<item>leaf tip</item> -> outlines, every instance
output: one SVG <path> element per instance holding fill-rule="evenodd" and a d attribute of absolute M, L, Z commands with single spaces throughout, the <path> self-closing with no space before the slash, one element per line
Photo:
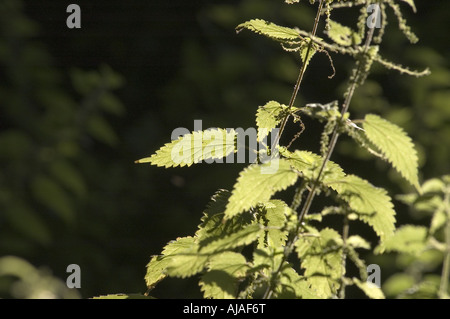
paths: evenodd
<path fill-rule="evenodd" d="M 151 162 L 151 158 L 149 157 L 140 159 L 134 161 L 134 163 L 138 164 L 147 163 Z"/>

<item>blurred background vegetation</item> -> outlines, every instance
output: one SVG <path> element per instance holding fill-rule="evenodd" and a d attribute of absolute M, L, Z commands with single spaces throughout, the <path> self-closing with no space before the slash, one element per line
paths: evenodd
<path fill-rule="evenodd" d="M 193 129 L 194 119 L 203 119 L 203 127 L 244 128 L 253 127 L 256 108 L 270 100 L 288 103 L 298 71 L 300 57 L 282 51 L 279 46 L 266 39 L 247 33 L 236 35 L 234 26 L 253 18 L 266 19 L 282 25 L 311 29 L 315 9 L 306 2 L 293 6 L 285 5 L 282 0 L 189 0 L 116 0 L 76 1 L 82 9 L 82 28 L 70 30 L 66 27 L 66 8 L 72 1 L 0 0 L 0 298 L 87 298 L 101 294 L 127 292 L 145 292 L 145 265 L 169 240 L 194 233 L 210 196 L 219 188 L 230 189 L 244 164 L 205 164 L 187 168 L 165 169 L 134 164 L 134 160 L 148 156 L 170 139 L 172 130 L 178 127 Z M 391 15 L 381 51 L 386 58 L 420 69 L 430 67 L 433 75 L 418 79 L 400 75 L 377 66 L 363 87 L 357 91 L 351 109 L 353 118 L 360 118 L 369 112 L 379 114 L 403 127 L 414 140 L 419 151 L 422 180 L 450 173 L 450 46 L 447 33 L 450 27 L 450 1 L 416 0 L 417 14 L 413 13 L 408 5 L 401 3 L 402 10 L 421 41 L 411 46 L 397 29 L 395 20 Z M 311 62 L 296 104 L 341 100 L 352 65 L 351 59 L 333 56 L 337 73 L 331 81 L 326 77 L 332 73 L 326 55 L 319 55 Z M 333 158 L 348 171 L 366 178 L 376 185 L 387 187 L 393 195 L 411 191 L 386 164 L 371 158 L 343 137 Z M 164 298 L 201 297 L 195 280 L 165 280 L 155 290 L 154 296 Z M 305 122 L 306 130 L 293 147 L 317 151 L 320 128 L 315 122 Z M 413 213 L 401 202 L 395 201 L 398 224 L 429 222 L 422 215 Z M 81 290 L 69 290 L 65 287 L 66 267 L 74 263 L 81 266 Z M 399 269 L 395 256 L 368 257 L 382 266 L 382 281 Z M 332 17 L 350 26 L 356 26 L 358 10 L 337 10 Z M 292 124 L 284 134 L 286 144 L 299 129 Z"/>

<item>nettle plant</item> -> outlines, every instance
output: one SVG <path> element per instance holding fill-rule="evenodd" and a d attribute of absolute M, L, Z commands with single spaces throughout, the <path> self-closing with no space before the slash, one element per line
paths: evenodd
<path fill-rule="evenodd" d="M 352 1 L 310 0 L 310 4 L 318 6 L 311 32 L 279 25 L 258 19 L 248 21 L 237 26 L 237 32 L 248 30 L 278 42 L 285 51 L 299 53 L 302 63 L 292 96 L 287 105 L 272 100 L 256 110 L 257 139 L 262 147 L 255 151 L 255 160 L 240 173 L 232 190 L 219 190 L 213 195 L 193 236 L 178 238 L 165 246 L 160 255 L 153 256 L 148 264 L 145 279 L 148 289 L 146 296 L 151 295 L 151 291 L 163 278 L 199 276 L 199 284 L 205 298 L 345 298 L 346 287 L 353 285 L 359 287 L 369 298 L 385 298 L 382 290 L 367 279 L 367 264 L 358 254 L 359 249 L 371 250 L 380 254 L 387 250 L 395 250 L 395 238 L 410 231 L 403 228 L 401 234 L 395 233 L 396 214 L 391 198 L 386 190 L 360 177 L 345 173 L 339 164 L 330 160 L 339 137 L 345 134 L 373 155 L 391 164 L 400 175 L 415 188 L 417 197 L 422 192 L 418 177 L 418 158 L 412 141 L 400 127 L 375 114 L 368 114 L 362 119 L 353 119 L 349 109 L 355 90 L 362 85 L 369 74 L 373 63 L 413 76 L 428 75 L 428 70 L 417 72 L 386 60 L 379 54 L 386 23 L 386 15 L 392 11 L 398 20 L 398 26 L 410 42 L 415 43 L 417 38 L 406 23 L 397 0 L 356 0 Z M 188 166 L 206 161 L 228 158 L 236 154 L 241 147 L 235 130 L 213 129 L 185 134 L 160 148 L 153 156 L 136 161 L 169 168 Z M 332 54 L 351 56 L 355 62 L 343 100 L 325 104 L 311 103 L 301 106 L 294 106 L 309 61 L 317 54 L 327 54 L 333 71 Z M 292 139 L 299 138 L 305 128 L 301 117 L 309 117 L 323 123 L 319 155 L 307 150 L 291 149 L 291 144 L 283 146 L 278 143 L 289 120 L 300 123 L 300 130 Z M 361 6 L 356 30 L 332 20 L 333 9 Z M 366 223 L 378 237 L 379 243 L 374 247 L 360 235 L 349 235 L 350 224 L 358 234 L 358 223 Z M 323 224 L 324 217 L 333 214 L 342 217 L 342 229 L 335 229 Z M 293 199 L 289 202 L 278 199 L 276 194 L 293 187 Z M 326 207 L 312 211 L 312 202 L 320 196 L 328 199 Z M 317 36 L 320 19 L 324 19 L 326 39 Z M 359 276 L 347 276 L 350 263 L 359 270 Z M 414 0 L 402 0 L 414 10 Z M 297 5 L 300 0 L 285 0 L 287 4 Z M 448 213 L 438 215 L 448 223 Z M 270 135 L 271 143 L 265 143 Z"/>
<path fill-rule="evenodd" d="M 422 192 L 396 196 L 402 201 L 410 206 L 412 214 L 417 218 L 427 218 L 429 227 L 418 225 L 404 225 L 398 228 L 394 234 L 384 243 L 385 252 L 396 254 L 396 264 L 404 271 L 390 276 L 383 286 L 385 294 L 389 297 L 406 298 L 449 298 L 450 250 L 450 175 L 445 175 L 439 178 L 433 178 L 424 182 L 421 188 Z M 436 274 L 440 267 L 442 270 L 440 275 Z"/>

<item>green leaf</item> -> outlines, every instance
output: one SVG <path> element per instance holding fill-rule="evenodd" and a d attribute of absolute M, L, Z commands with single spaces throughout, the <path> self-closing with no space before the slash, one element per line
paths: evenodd
<path fill-rule="evenodd" d="M 294 152 L 290 152 L 281 147 L 280 152 L 286 159 L 293 168 L 302 174 L 304 178 L 311 181 L 315 181 L 319 173 L 321 166 L 323 162 L 323 158 L 319 155 L 308 151 L 301 151 L 297 150 Z M 328 161 L 325 168 L 322 173 L 320 182 L 324 183 L 326 185 L 329 183 L 338 179 L 344 178 L 345 174 L 340 166 L 332 161 Z"/>
<path fill-rule="evenodd" d="M 167 276 L 165 271 L 170 262 L 170 257 L 160 256 L 153 256 L 151 260 L 147 266 L 147 270 L 146 274 L 144 278 L 147 286 L 150 290 L 152 288 L 159 282 Z"/>
<path fill-rule="evenodd" d="M 335 121 L 341 117 L 341 112 L 339 109 L 338 101 L 334 100 L 334 101 L 324 104 L 318 103 L 312 103 L 306 104 L 304 108 L 298 109 L 303 113 L 307 114 L 311 117 L 318 119 L 322 122 L 331 120 Z M 349 113 L 345 113 L 344 116 L 345 120 L 349 117 Z"/>
<path fill-rule="evenodd" d="M 447 219 L 449 218 L 442 206 L 442 208 L 437 210 L 433 215 L 431 222 L 430 229 L 430 233 L 433 234 L 440 229 L 447 223 Z"/>
<path fill-rule="evenodd" d="M 228 236 L 244 228 L 253 222 L 253 219 L 250 214 L 241 214 L 229 219 L 224 219 L 225 215 L 224 214 L 228 200 L 231 194 L 228 190 L 219 190 L 212 198 L 204 212 L 204 215 L 201 220 L 202 221 L 195 235 L 198 239 L 199 245 L 204 246 L 215 240 Z"/>
<path fill-rule="evenodd" d="M 305 65 L 305 67 L 308 65 L 311 59 L 314 55 L 316 52 L 316 48 L 315 44 L 312 43 L 310 38 L 306 38 L 304 42 L 303 41 L 300 47 L 300 56 L 302 60 L 302 61 Z"/>
<path fill-rule="evenodd" d="M 183 237 L 171 242 L 163 248 L 163 255 L 169 259 L 166 269 L 168 275 L 170 276 L 186 278 L 202 271 L 206 266 L 209 256 L 204 254 L 199 254 L 199 247 L 194 238 L 192 237 Z"/>
<path fill-rule="evenodd" d="M 274 292 L 276 297 L 282 299 L 316 299 L 319 297 L 314 294 L 311 290 L 309 282 L 307 281 L 305 277 L 301 276 L 287 263 L 285 263 L 282 268 L 279 277 L 280 278 Z"/>
<path fill-rule="evenodd" d="M 265 212 L 265 216 L 267 220 L 267 242 L 268 246 L 273 247 L 279 247 L 284 245 L 287 239 L 288 233 L 284 228 L 286 225 L 286 214 L 289 209 L 288 205 L 284 202 L 280 200 L 272 200 L 264 204 Z"/>
<path fill-rule="evenodd" d="M 204 294 L 204 298 L 227 299 L 235 298 L 238 289 L 239 279 L 245 277 L 247 271 L 249 267 L 244 256 L 238 253 L 228 251 L 230 252 L 224 252 L 211 258 L 208 267 L 209 268 L 208 272 L 203 275 L 200 283 L 201 289 Z"/>
<path fill-rule="evenodd" d="M 384 189 L 375 187 L 365 180 L 353 175 L 345 175 L 341 167 L 332 161 L 328 161 L 326 167 L 322 173 L 321 182 L 325 185 L 335 190 L 339 195 L 343 199 L 348 203 L 350 208 L 358 214 L 358 218 L 372 226 L 382 240 L 392 235 L 395 228 L 395 213 L 391 199 Z M 319 172 L 323 159 L 321 156 L 310 152 L 302 151 L 289 152 L 281 147 L 280 152 L 294 168 L 303 174 L 304 178 L 311 180 L 315 180 Z"/>
<path fill-rule="evenodd" d="M 379 150 L 384 156 L 387 161 L 391 163 L 396 170 L 419 191 L 420 187 L 418 179 L 418 160 L 417 153 L 409 136 L 399 127 L 376 115 L 368 114 L 365 118 L 363 126 L 367 137 Z"/>
<path fill-rule="evenodd" d="M 276 40 L 292 41 L 296 40 L 300 40 L 299 33 L 295 30 L 287 27 L 279 26 L 273 23 L 260 19 L 254 19 L 241 24 L 236 27 L 236 31 L 239 33 L 243 29 L 247 29 L 254 32 Z"/>
<path fill-rule="evenodd" d="M 149 157 L 138 160 L 135 163 L 149 163 L 153 165 L 168 167 L 186 166 L 190 166 L 195 163 L 198 163 L 204 160 L 216 160 L 227 156 L 236 150 L 235 143 L 236 132 L 233 130 L 227 131 L 223 129 L 210 129 L 203 131 L 196 131 L 191 134 L 187 134 L 161 147 L 156 153 Z"/>
<path fill-rule="evenodd" d="M 253 164 L 244 169 L 241 173 L 235 185 L 225 211 L 225 217 L 230 218 L 241 213 L 262 202 L 268 201 L 272 195 L 279 191 L 283 190 L 292 185 L 296 182 L 298 175 L 291 168 L 288 161 L 281 159 L 276 159 L 264 164 Z"/>
<path fill-rule="evenodd" d="M 358 213 L 358 218 L 363 221 L 369 224 L 379 236 L 382 242 L 392 235 L 395 229 L 395 213 L 391 199 L 387 194 L 386 190 L 372 186 L 369 182 L 354 175 L 346 175 L 344 178 L 328 183 L 330 187 L 337 191 L 337 192 L 344 200 L 348 202 L 349 206 L 354 212 Z"/>
<path fill-rule="evenodd" d="M 385 299 L 385 297 L 382 291 L 379 287 L 374 284 L 370 282 L 362 282 L 358 279 L 353 277 L 353 281 L 369 298 L 374 299 Z"/>
<path fill-rule="evenodd" d="M 399 228 L 395 231 L 394 235 L 387 240 L 375 249 L 376 253 L 380 248 L 388 252 L 393 251 L 417 255 L 423 251 L 426 246 L 427 236 L 427 228 L 422 226 L 406 225 Z"/>
<path fill-rule="evenodd" d="M 258 139 L 261 140 L 265 138 L 272 130 L 277 127 L 277 126 L 287 114 L 288 107 L 279 103 L 275 101 L 270 101 L 263 106 L 259 107 L 256 116 L 256 122 L 258 129 Z"/>
<path fill-rule="evenodd" d="M 398 292 L 396 288 L 405 288 L 410 281 L 412 285 L 406 289 L 400 292 L 400 295 L 395 296 L 398 298 L 411 299 L 439 299 L 438 293 L 440 285 L 440 275 L 430 274 L 425 275 L 421 281 L 417 282 L 412 276 L 401 274 L 400 273 L 398 278 L 393 276 L 394 278 L 391 282 L 390 278 L 388 279 L 389 287 L 386 283 L 382 288 L 386 287 L 386 291 L 388 288 L 393 292 L 391 293 Z M 389 295 L 387 291 L 385 295 Z M 394 286 L 398 284 L 398 287 Z M 399 285 L 404 284 L 401 286 Z"/>
<path fill-rule="evenodd" d="M 231 275 L 232 277 L 237 278 L 245 277 L 247 270 L 250 268 L 245 258 L 242 254 L 236 252 L 228 251 L 212 257 L 209 263 L 208 267 L 209 269 L 220 270 L 225 272 Z"/>
<path fill-rule="evenodd" d="M 258 224 L 251 224 L 240 230 L 229 235 L 214 241 L 205 246 L 201 247 L 200 253 L 204 255 L 222 252 L 226 250 L 241 246 L 247 245 L 254 241 L 258 239 L 261 234 L 263 230 L 262 226 Z"/>
<path fill-rule="evenodd" d="M 265 276 L 270 276 L 271 273 L 278 269 L 281 263 L 284 252 L 284 247 L 259 246 L 253 253 L 253 268 L 256 269 L 261 270 Z"/>
<path fill-rule="evenodd" d="M 343 253 L 342 247 L 343 243 L 341 236 L 334 230 L 329 228 L 325 228 L 314 236 L 304 236 L 298 240 L 295 244 L 296 251 L 301 262 L 301 267 L 305 269 L 304 276 L 308 278 L 308 282 L 311 284 L 311 288 L 320 298 L 329 298 L 336 294 L 340 286 L 340 282 L 345 270 L 342 263 Z"/>
<path fill-rule="evenodd" d="M 359 35 L 354 31 L 350 28 L 342 25 L 332 20 L 329 20 L 329 25 L 330 29 L 327 32 L 327 34 L 336 44 L 344 46 L 358 45 L 361 43 L 361 39 Z"/>
<path fill-rule="evenodd" d="M 346 244 L 354 248 L 357 248 L 370 249 L 371 246 L 370 243 L 360 236 L 358 235 L 352 235 L 347 239 Z"/>
<path fill-rule="evenodd" d="M 194 245 L 195 245 L 195 238 L 190 236 L 186 237 L 180 237 L 175 240 L 170 241 L 163 249 L 162 254 L 165 256 L 171 256 L 190 248 Z"/>
<path fill-rule="evenodd" d="M 397 273 L 388 278 L 383 284 L 382 288 L 384 292 L 388 298 L 393 298 L 398 296 L 404 293 L 415 285 L 415 280 L 413 276 L 409 274 L 403 273 Z"/>
<path fill-rule="evenodd" d="M 384 189 L 375 187 L 367 181 L 355 175 L 346 175 L 345 177 L 329 182 L 329 186 L 335 190 L 344 200 L 348 202 L 350 208 L 357 213 L 366 214 L 372 214 L 380 211 L 392 209 L 393 206 L 390 198 Z"/>
<path fill-rule="evenodd" d="M 443 194 L 445 190 L 445 183 L 440 179 L 436 178 L 432 178 L 424 182 L 422 186 L 422 190 L 424 195 L 427 194 Z"/>

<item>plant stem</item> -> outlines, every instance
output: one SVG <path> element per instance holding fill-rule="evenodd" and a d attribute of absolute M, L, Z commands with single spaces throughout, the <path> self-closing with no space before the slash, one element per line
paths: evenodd
<path fill-rule="evenodd" d="M 344 279 L 345 279 L 346 269 L 346 261 L 347 253 L 346 255 L 347 245 L 347 241 L 349 233 L 349 221 L 347 215 L 344 218 L 344 223 L 342 232 L 343 244 L 342 268 L 343 270 L 341 281 L 340 296 L 339 294 L 340 299 L 345 299 L 345 293 L 346 283 Z"/>
<path fill-rule="evenodd" d="M 339 135 L 339 126 L 343 119 L 345 114 L 348 110 L 350 104 L 359 81 L 358 80 L 362 74 L 363 68 L 363 63 L 358 62 L 357 68 L 354 79 L 342 106 L 340 120 L 336 122 L 329 145 L 327 152 L 323 161 L 317 177 L 314 181 L 306 199 L 303 207 L 299 215 L 295 235 L 286 245 L 284 255 L 279 267 L 273 274 L 276 279 L 284 263 L 292 251 L 295 243 L 299 237 L 304 218 L 308 213 L 314 198 L 321 178 L 327 163 L 329 160 L 335 148 Z M 374 35 L 374 28 L 370 28 L 367 34 L 366 41 L 364 47 L 363 54 L 367 54 Z M 270 298 L 273 292 L 273 285 L 270 283 L 263 297 L 265 299 Z M 318 19 L 324 1 L 321 0 L 315 22 L 315 28 L 317 27 Z M 282 134 L 281 128 L 278 137 Z M 299 75 L 300 83 L 302 78 Z M 315 32 L 311 35 L 315 36 Z M 302 77 L 302 72 L 299 73 Z M 287 116 L 284 122 L 287 121 Z M 295 91 L 293 95 L 296 95 Z"/>
<path fill-rule="evenodd" d="M 339 135 L 339 126 L 343 119 L 345 114 L 348 110 L 351 101 L 355 90 L 358 84 L 358 79 L 361 75 L 362 69 L 362 63 L 359 63 L 355 76 L 355 78 L 350 88 L 342 107 L 341 113 L 340 120 L 336 122 L 329 145 L 327 152 L 323 161 L 317 177 L 314 182 L 306 200 L 302 210 L 299 215 L 299 223 L 300 225 L 309 210 L 312 202 L 315 196 L 316 190 L 318 186 L 319 182 L 327 163 L 329 160 L 335 148 Z M 364 53 L 367 53 L 374 34 L 374 28 L 369 29 L 364 48 Z"/>
<path fill-rule="evenodd" d="M 302 82 L 304 74 L 306 70 L 307 65 L 306 61 L 308 61 L 312 46 L 313 42 L 311 38 L 310 40 L 307 49 L 304 61 L 301 66 L 297 80 L 291 97 L 288 106 L 288 110 L 290 111 L 294 104 Z M 312 32 L 311 35 L 315 36 L 317 32 L 318 24 L 320 19 L 321 13 L 323 6 L 325 0 L 321 0 L 317 11 Z M 272 149 L 277 145 L 279 141 L 287 123 L 290 116 L 288 113 L 284 118 L 280 126 L 280 129 L 274 142 L 272 145 Z"/>
<path fill-rule="evenodd" d="M 307 64 L 303 63 L 301 68 L 295 85 L 294 90 L 289 103 L 288 108 L 290 110 L 295 102 L 306 68 Z M 319 21 L 322 14 L 323 3 L 327 0 L 320 0 L 315 19 L 313 29 L 311 34 L 314 36 L 316 35 Z M 278 268 L 274 273 L 272 278 L 276 278 L 281 270 L 283 264 L 292 250 L 294 241 L 292 243 L 286 246 L 284 254 L 281 262 Z M 287 122 L 289 118 L 289 113 L 283 120 L 276 138 L 272 146 L 271 150 L 278 144 Z M 268 286 L 263 296 L 263 299 L 270 299 L 273 293 L 274 285 L 272 281 Z M 306 55 L 304 60 L 308 61 L 309 56 L 313 42 L 311 38 L 307 50 Z"/>

